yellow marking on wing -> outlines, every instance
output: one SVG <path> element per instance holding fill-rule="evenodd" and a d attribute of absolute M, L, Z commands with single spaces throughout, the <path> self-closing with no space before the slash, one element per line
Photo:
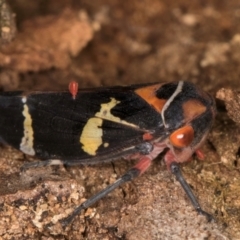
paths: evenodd
<path fill-rule="evenodd" d="M 33 134 L 34 132 L 32 126 L 32 120 L 31 116 L 29 112 L 29 109 L 26 103 L 26 99 L 25 96 L 22 100 L 23 104 L 24 103 L 23 107 L 23 111 L 22 113 L 25 118 L 23 124 L 24 134 L 21 141 L 20 146 L 20 150 L 25 153 L 29 155 L 35 155 L 35 152 L 33 146 L 33 141 L 34 139 Z"/>
<path fill-rule="evenodd" d="M 113 115 L 112 116 L 111 110 L 120 102 L 113 98 L 112 97 L 109 103 L 107 103 L 101 104 L 101 106 L 100 111 L 96 113 L 94 117 L 89 119 L 83 129 L 82 133 L 80 137 L 80 142 L 83 146 L 82 147 L 83 150 L 90 155 L 96 155 L 96 153 L 98 149 L 103 143 L 102 136 L 103 138 L 103 133 L 102 126 L 103 120 L 108 120 L 114 122 L 120 123 L 126 125 L 136 128 L 140 128 L 138 126 L 128 122 L 120 119 L 120 118 Z M 106 143 L 102 146 L 107 147 L 108 147 L 110 143 Z"/>
<path fill-rule="evenodd" d="M 82 143 L 83 144 L 82 149 L 87 153 L 91 155 L 96 155 L 96 153 L 97 149 L 101 146 L 102 142 L 102 138 L 103 132 L 102 128 L 101 128 L 103 120 L 95 117 L 91 118 L 90 118 L 84 127 L 80 139 L 80 143 Z"/>
<path fill-rule="evenodd" d="M 140 128 L 137 125 L 130 123 L 126 121 L 122 120 L 118 117 L 115 116 L 111 114 L 111 110 L 119 103 L 121 102 L 119 100 L 118 102 L 115 98 L 111 98 L 111 101 L 108 103 L 101 104 L 101 108 L 100 111 L 95 114 L 95 116 L 100 118 L 114 122 L 120 123 L 126 125 L 136 128 Z"/>

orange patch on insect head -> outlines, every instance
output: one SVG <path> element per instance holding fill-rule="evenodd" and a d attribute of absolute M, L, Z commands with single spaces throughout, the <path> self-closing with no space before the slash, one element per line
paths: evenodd
<path fill-rule="evenodd" d="M 185 122 L 189 122 L 193 120 L 193 119 L 197 117 L 206 111 L 206 106 L 203 105 L 200 101 L 192 99 L 192 100 L 187 101 L 182 104 L 184 118 L 185 120 Z"/>
<path fill-rule="evenodd" d="M 178 129 L 171 134 L 169 138 L 171 143 L 173 146 L 181 148 L 189 146 L 192 142 L 194 138 L 194 131 L 192 127 L 188 125 Z"/>
<path fill-rule="evenodd" d="M 163 85 L 161 84 L 156 84 L 154 85 L 145 87 L 135 90 L 135 93 L 145 100 L 145 101 L 151 105 L 160 113 L 164 105 L 167 101 L 166 99 L 160 99 L 156 97 L 156 91 Z"/>

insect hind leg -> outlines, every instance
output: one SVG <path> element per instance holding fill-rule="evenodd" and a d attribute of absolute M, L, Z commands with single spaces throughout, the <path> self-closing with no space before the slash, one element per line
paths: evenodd
<path fill-rule="evenodd" d="M 64 163 L 65 162 L 59 159 L 50 159 L 48 160 L 34 162 L 26 163 L 21 167 L 21 171 L 22 169 L 23 171 L 31 168 L 35 168 L 48 166 L 53 165 L 63 165 Z"/>

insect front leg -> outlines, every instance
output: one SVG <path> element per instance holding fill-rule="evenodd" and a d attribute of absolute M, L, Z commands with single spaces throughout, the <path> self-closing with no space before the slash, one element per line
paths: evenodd
<path fill-rule="evenodd" d="M 210 221 L 214 220 L 213 216 L 202 209 L 196 197 L 192 191 L 190 186 L 189 185 L 186 181 L 182 174 L 180 167 L 180 165 L 175 161 L 175 157 L 171 151 L 170 150 L 166 153 L 165 157 L 165 161 L 168 168 L 171 172 L 171 173 L 175 175 L 176 179 L 181 185 L 186 194 L 187 195 L 196 211 L 200 214 L 206 216 L 207 220 Z"/>

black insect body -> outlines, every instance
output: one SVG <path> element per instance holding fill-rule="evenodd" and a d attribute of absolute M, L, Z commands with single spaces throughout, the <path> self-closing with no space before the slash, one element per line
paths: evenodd
<path fill-rule="evenodd" d="M 158 84 L 145 84 L 122 87 L 109 87 L 77 90 L 77 83 L 71 83 L 69 87 L 70 91 L 58 92 L 5 92 L 0 94 L 0 137 L 2 141 L 20 150 L 26 154 L 40 158 L 45 161 L 26 164 L 24 168 L 58 164 L 74 165 L 89 164 L 110 161 L 122 157 L 126 159 L 140 159 L 137 164 L 113 184 L 89 199 L 81 205 L 68 217 L 60 222 L 66 226 L 81 211 L 87 208 L 120 185 L 138 176 L 148 169 L 152 162 L 163 150 L 167 149 L 164 159 L 168 168 L 174 173 L 198 212 L 205 215 L 210 219 L 210 215 L 202 210 L 188 185 L 183 178 L 178 163 L 187 162 L 194 152 L 201 156 L 199 149 L 205 140 L 212 125 L 216 111 L 214 99 L 191 83 L 180 81 L 171 83 Z"/>

